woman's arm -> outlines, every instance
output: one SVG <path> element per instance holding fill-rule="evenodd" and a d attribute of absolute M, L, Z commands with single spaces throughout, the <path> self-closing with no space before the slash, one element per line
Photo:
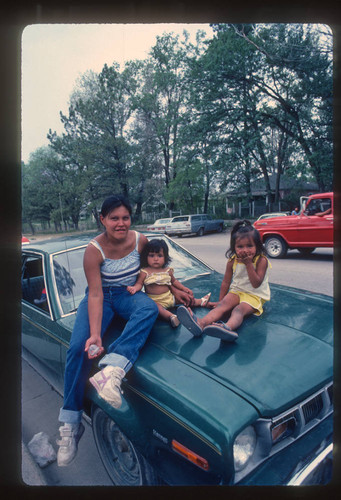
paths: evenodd
<path fill-rule="evenodd" d="M 91 244 L 85 250 L 83 263 L 89 291 L 88 294 L 88 310 L 90 329 L 90 336 L 85 345 L 85 350 L 87 353 L 91 344 L 94 344 L 101 348 L 99 352 L 94 356 L 91 356 L 88 352 L 88 358 L 93 358 L 99 356 L 103 351 L 101 336 L 101 328 L 103 312 L 103 294 L 100 270 L 100 265 L 102 261 L 102 257 L 99 251 Z"/>
<path fill-rule="evenodd" d="M 226 267 L 224 277 L 221 285 L 219 297 L 219 301 L 223 299 L 228 292 L 232 280 L 233 270 L 233 261 L 229 260 L 226 265 Z"/>

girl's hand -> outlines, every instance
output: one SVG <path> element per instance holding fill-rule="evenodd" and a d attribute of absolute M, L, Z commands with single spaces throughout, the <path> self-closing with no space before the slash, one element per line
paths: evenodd
<path fill-rule="evenodd" d="M 135 286 L 127 286 L 127 288 L 128 292 L 132 295 L 136 293 L 136 291 L 137 291 Z"/>
<path fill-rule="evenodd" d="M 102 345 L 102 341 L 100 337 L 98 338 L 96 338 L 90 337 L 86 342 L 84 351 L 88 353 L 88 358 L 91 359 L 97 358 L 99 356 L 104 352 L 104 349 Z M 99 347 L 99 351 L 94 354 L 90 354 L 92 353 L 88 351 L 91 345 L 95 345 L 95 346 Z"/>

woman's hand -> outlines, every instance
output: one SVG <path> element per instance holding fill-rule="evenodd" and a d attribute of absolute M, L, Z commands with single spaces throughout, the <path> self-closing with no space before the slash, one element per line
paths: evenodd
<path fill-rule="evenodd" d="M 102 345 L 102 341 L 100 337 L 95 337 L 97 338 L 91 337 L 86 341 L 86 342 L 84 351 L 88 353 L 88 357 L 89 359 L 93 359 L 99 357 L 104 351 L 104 349 Z M 91 354 L 91 352 L 89 352 L 89 349 L 91 345 L 97 346 L 100 349 L 95 354 Z"/>
<path fill-rule="evenodd" d="M 171 290 L 175 298 L 176 303 L 178 304 L 180 303 L 186 305 L 184 306 L 189 306 L 193 305 L 194 301 L 194 298 L 193 293 L 190 289 L 186 289 L 189 291 L 181 290 L 180 290 L 174 287 L 171 287 Z"/>

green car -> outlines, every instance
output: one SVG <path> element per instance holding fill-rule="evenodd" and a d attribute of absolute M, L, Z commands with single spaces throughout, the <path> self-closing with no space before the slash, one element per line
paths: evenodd
<path fill-rule="evenodd" d="M 182 325 L 173 330 L 166 321 L 157 320 L 137 361 L 123 381 L 123 403 L 121 409 L 115 409 L 99 397 L 89 383 L 85 411 L 91 419 L 94 438 L 104 465 L 114 485 L 252 485 L 325 484 L 331 479 L 332 467 L 333 397 L 333 301 L 331 297 L 271 284 L 272 297 L 261 317 L 251 316 L 240 327 L 237 343 L 225 343 L 214 337 L 194 337 Z M 77 308 L 85 292 L 86 281 L 83 269 L 83 253 L 92 235 L 48 240 L 22 246 L 22 335 L 23 355 L 58 391 L 62 393 L 65 360 Z M 196 298 L 212 291 L 212 300 L 218 300 L 222 276 L 166 236 L 157 235 L 167 241 L 176 277 L 194 291 Z M 124 323 L 116 318 L 104 336 L 104 347 L 119 335 Z M 199 317 L 205 313 L 205 309 L 199 308 L 195 311 Z"/>

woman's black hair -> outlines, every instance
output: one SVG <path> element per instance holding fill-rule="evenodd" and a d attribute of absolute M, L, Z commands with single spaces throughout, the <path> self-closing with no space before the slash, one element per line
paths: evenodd
<path fill-rule="evenodd" d="M 255 243 L 256 249 L 256 255 L 266 255 L 266 250 L 263 244 L 258 230 L 253 227 L 250 221 L 246 220 L 242 220 L 237 222 L 233 227 L 231 233 L 230 247 L 227 251 L 225 255 L 228 258 L 232 257 L 236 253 L 235 246 L 237 238 L 244 237 L 251 237 Z"/>
<path fill-rule="evenodd" d="M 100 212 L 103 217 L 105 217 L 113 210 L 118 207 L 123 206 L 127 209 L 130 215 L 132 215 L 132 209 L 130 204 L 127 198 L 124 196 L 120 194 L 113 194 L 105 199 L 103 203 L 101 208 L 101 212 Z"/>
<path fill-rule="evenodd" d="M 152 239 L 146 244 L 141 253 L 140 257 L 140 261 L 141 267 L 148 267 L 148 254 L 152 252 L 155 253 L 159 252 L 162 248 L 165 260 L 163 268 L 165 267 L 170 263 L 172 259 L 169 255 L 169 251 L 167 243 L 161 239 Z"/>

